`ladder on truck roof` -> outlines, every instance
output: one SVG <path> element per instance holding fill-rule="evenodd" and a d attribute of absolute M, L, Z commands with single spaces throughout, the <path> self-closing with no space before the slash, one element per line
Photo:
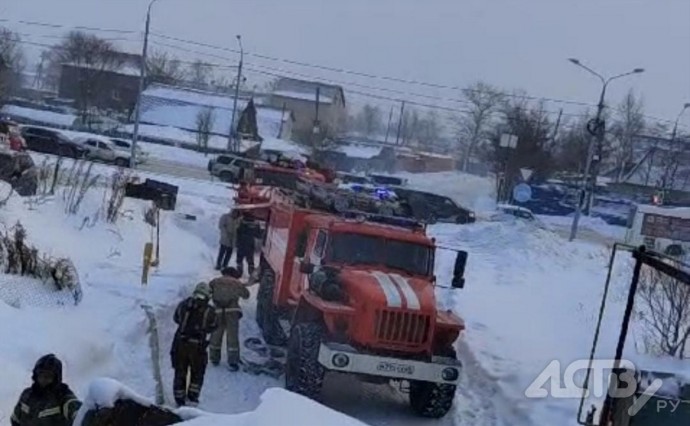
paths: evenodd
<path fill-rule="evenodd" d="M 385 224 L 410 229 L 425 229 L 426 224 L 413 218 L 411 214 L 407 213 L 404 206 L 392 200 L 384 199 L 378 199 L 370 195 L 357 193 L 346 189 L 338 188 L 332 185 L 299 179 L 295 190 L 276 189 L 299 207 L 322 211 L 349 219 Z"/>

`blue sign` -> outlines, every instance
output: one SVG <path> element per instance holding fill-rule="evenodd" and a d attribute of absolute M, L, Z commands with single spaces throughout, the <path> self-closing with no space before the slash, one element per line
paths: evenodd
<path fill-rule="evenodd" d="M 532 198 L 532 191 L 530 186 L 524 183 L 520 183 L 514 187 L 512 195 L 514 200 L 520 203 L 524 203 L 528 201 Z"/>

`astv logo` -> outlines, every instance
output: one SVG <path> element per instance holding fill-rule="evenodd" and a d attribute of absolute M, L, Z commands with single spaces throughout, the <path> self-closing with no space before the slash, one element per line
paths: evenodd
<path fill-rule="evenodd" d="M 543 398 L 572 399 L 587 398 L 603 398 L 607 396 L 614 398 L 627 398 L 638 394 L 628 411 L 629 416 L 636 415 L 663 386 L 663 381 L 657 378 L 651 380 L 645 389 L 638 389 L 638 383 L 634 373 L 634 364 L 627 360 L 622 360 L 620 364 L 622 371 L 615 375 L 612 370 L 615 360 L 598 359 L 593 361 L 587 360 L 577 360 L 569 364 L 563 369 L 561 363 L 555 360 L 550 363 L 525 390 L 525 397 L 539 399 Z M 578 373 L 584 374 L 588 369 L 590 373 L 590 385 L 586 390 L 575 382 Z M 618 386 L 610 389 L 611 380 L 617 380 Z M 668 407 L 657 407 L 657 411 Z"/>

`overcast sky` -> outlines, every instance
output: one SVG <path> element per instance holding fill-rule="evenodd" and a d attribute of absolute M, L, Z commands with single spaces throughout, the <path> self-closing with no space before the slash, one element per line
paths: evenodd
<path fill-rule="evenodd" d="M 690 0 L 241 0 L 159 0 L 153 11 L 153 27 L 158 33 L 236 49 L 235 34 L 242 34 L 246 51 L 276 57 L 368 73 L 453 86 L 465 86 L 480 79 L 509 90 L 522 89 L 535 96 L 595 103 L 601 87 L 597 79 L 566 61 L 567 57 L 577 57 L 602 73 L 611 75 L 642 66 L 647 70 L 644 74 L 612 83 L 609 100 L 617 102 L 630 87 L 644 94 L 648 115 L 674 119 L 684 102 L 690 102 Z M 57 29 L 17 24 L 18 19 L 73 26 L 105 27 L 141 31 L 144 25 L 144 15 L 148 0 L 0 0 L 0 19 L 9 19 L 8 25 L 32 42 L 53 43 Z M 398 98 L 403 95 L 361 87 L 381 87 L 448 98 L 459 97 L 457 91 L 402 84 L 248 57 L 248 78 L 257 81 L 266 76 L 258 71 L 289 72 L 340 82 L 360 84 L 352 90 Z M 199 48 L 167 40 L 177 48 L 170 51 L 190 60 L 194 55 L 181 49 L 202 51 L 233 60 L 233 53 Z M 574 107 L 551 103 L 546 107 L 554 112 L 563 106 L 569 111 Z M 367 100 L 361 94 L 348 96 L 354 104 Z M 206 61 L 228 63 L 221 58 L 204 55 Z M 120 42 L 132 49 L 139 49 L 140 42 Z M 110 37 L 136 38 L 138 36 L 101 33 Z M 439 103 L 433 99 L 416 97 L 424 103 Z M 689 110 L 683 124 L 690 126 Z"/>

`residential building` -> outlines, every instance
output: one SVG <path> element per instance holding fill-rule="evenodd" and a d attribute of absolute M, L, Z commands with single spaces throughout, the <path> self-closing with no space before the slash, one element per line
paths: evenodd
<path fill-rule="evenodd" d="M 661 190 L 665 190 L 667 200 L 683 200 L 690 203 L 690 140 L 679 138 L 674 141 L 664 138 L 649 136 L 639 136 L 634 140 L 632 154 L 632 161 L 624 166 L 608 170 L 603 176 L 608 179 L 607 186 L 619 192 L 650 196 Z"/>
<path fill-rule="evenodd" d="M 117 52 L 116 57 L 109 66 L 89 65 L 78 63 L 68 63 L 62 64 L 58 90 L 58 97 L 66 99 L 74 99 L 79 107 L 95 107 L 103 109 L 109 109 L 130 114 L 134 111 L 139 87 L 140 69 L 142 60 L 140 55 Z"/>
<path fill-rule="evenodd" d="M 285 108 L 294 114 L 295 121 L 293 130 L 296 139 L 306 143 L 312 141 L 315 121 L 318 110 L 319 132 L 320 140 L 337 135 L 344 130 L 347 117 L 344 90 L 339 86 L 290 78 L 280 78 L 276 83 L 270 97 L 270 104 L 276 108 Z M 318 90 L 318 105 L 316 100 L 317 96 Z"/>

